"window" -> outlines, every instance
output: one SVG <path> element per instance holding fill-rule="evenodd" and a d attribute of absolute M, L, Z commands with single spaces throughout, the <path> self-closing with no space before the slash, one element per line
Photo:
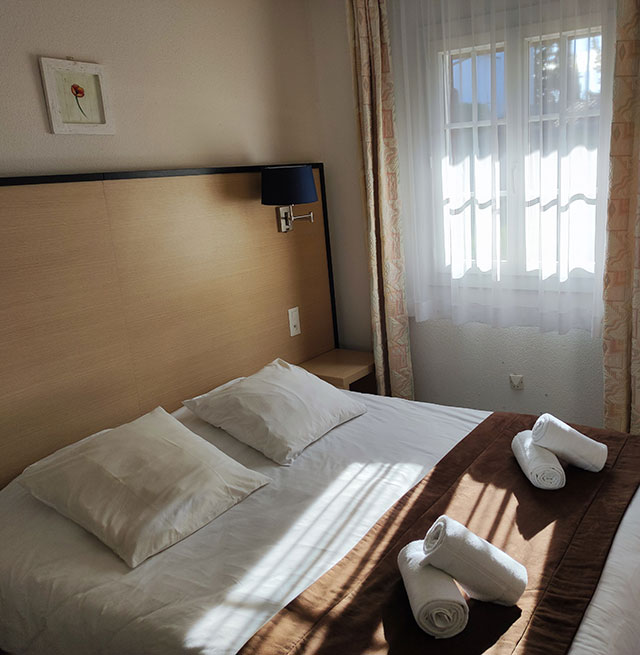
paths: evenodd
<path fill-rule="evenodd" d="M 456 279 L 470 271 L 489 272 L 494 268 L 493 252 L 499 255 L 498 277 L 505 269 L 517 275 L 539 270 L 543 280 L 555 274 L 565 281 L 573 270 L 594 274 L 595 220 L 598 138 L 601 79 L 601 33 L 596 28 L 584 33 L 553 35 L 524 40 L 526 74 L 506 83 L 504 44 L 440 53 L 442 84 L 441 106 L 446 148 L 443 160 L 443 242 L 444 264 L 452 267 L 451 274 Z M 514 129 L 507 138 L 507 105 L 510 121 L 524 130 L 521 136 Z M 526 101 L 520 109 L 518 99 L 526 94 Z M 460 251 L 461 256 L 452 258 L 452 248 Z M 517 177 L 522 170 L 523 178 L 518 184 Z M 507 172 L 512 172 L 509 186 Z M 494 233 L 494 222 L 500 227 Z"/>
<path fill-rule="evenodd" d="M 446 155 L 443 159 L 443 239 L 444 265 L 452 267 L 451 276 L 460 277 L 474 267 L 481 271 L 491 271 L 492 237 L 497 240 L 497 251 L 504 262 L 507 257 L 507 227 L 506 212 L 507 200 L 506 173 L 507 167 L 506 134 L 505 55 L 503 44 L 498 44 L 493 52 L 490 47 L 471 48 L 440 54 L 440 59 L 443 93 L 441 97 L 442 121 L 444 126 Z M 452 247 L 456 249 L 456 244 L 464 244 L 464 256 L 452 260 Z M 499 233 L 492 236 L 493 217 L 494 212 L 498 217 Z M 497 157 L 492 157 L 497 141 Z M 491 80 L 495 74 L 495 85 Z"/>
<path fill-rule="evenodd" d="M 459 0 L 437 3 L 402 0 L 391 19 L 401 174 L 401 198 L 404 210 L 409 308 L 418 320 L 450 315 L 457 323 L 472 320 L 498 325 L 534 325 L 563 332 L 575 326 L 596 331 L 601 315 L 601 281 L 606 203 L 611 84 L 604 72 L 611 63 L 613 1 L 535 0 L 492 0 L 488 3 L 468 3 Z"/>
<path fill-rule="evenodd" d="M 580 33 L 557 35 L 527 40 L 528 60 L 527 144 L 524 169 L 525 199 L 525 267 L 527 271 L 540 270 L 543 280 L 556 273 L 563 282 L 574 271 L 595 273 L 595 239 L 601 80 L 602 37 L 597 28 Z M 546 244 L 544 249 L 538 248 L 537 243 Z"/>

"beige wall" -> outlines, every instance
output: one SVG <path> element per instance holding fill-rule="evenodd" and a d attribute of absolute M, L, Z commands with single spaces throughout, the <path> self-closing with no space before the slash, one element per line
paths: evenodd
<path fill-rule="evenodd" d="M 317 100 L 306 4 L 297 0 L 0 0 L 0 90 L 0 175 L 247 164 L 318 159 Z M 38 55 L 102 63 L 109 77 L 110 94 L 116 123 L 115 136 L 57 135 L 50 134 L 39 74 Z"/>
<path fill-rule="evenodd" d="M 325 161 L 340 335 L 343 345 L 367 348 L 370 342 L 367 273 L 359 175 L 359 159 L 344 0 L 62 0 L 1 0 L 0 5 L 0 87 L 3 96 L 0 111 L 0 175 L 64 173 L 113 170 L 255 164 L 294 161 Z M 112 136 L 58 135 L 50 134 L 38 67 L 38 55 L 99 62 L 106 68 L 117 133 Z"/>
<path fill-rule="evenodd" d="M 367 348 L 370 342 L 368 287 L 359 175 L 359 159 L 344 0 L 0 0 L 0 92 L 0 176 L 115 170 L 256 164 L 292 161 L 325 161 L 340 335 L 343 345 Z M 38 55 L 102 63 L 107 74 L 117 133 L 113 136 L 51 135 L 40 82 Z"/>
<path fill-rule="evenodd" d="M 368 272 L 361 186 L 361 158 L 352 79 L 351 58 L 348 37 L 345 0 L 308 0 L 315 59 L 320 112 L 319 117 L 321 140 L 320 147 L 321 157 L 326 165 L 328 204 L 332 242 L 333 266 L 336 284 L 336 299 L 341 345 L 365 350 L 371 346 Z"/>

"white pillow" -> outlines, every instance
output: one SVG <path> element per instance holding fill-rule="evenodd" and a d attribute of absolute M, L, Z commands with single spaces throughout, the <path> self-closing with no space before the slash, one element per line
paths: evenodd
<path fill-rule="evenodd" d="M 366 407 L 348 395 L 301 368 L 277 359 L 253 375 L 235 380 L 204 394 L 182 403 L 199 417 L 215 426 L 220 427 L 242 442 L 258 450 L 277 463 L 288 465 L 310 444 L 338 425 L 366 412 Z"/>
<path fill-rule="evenodd" d="M 98 433 L 60 450 L 28 467 L 18 479 L 34 496 L 95 535 L 133 568 L 148 558 L 191 534 L 270 481 L 267 477 L 246 468 L 192 432 L 160 407 L 128 424 Z"/>

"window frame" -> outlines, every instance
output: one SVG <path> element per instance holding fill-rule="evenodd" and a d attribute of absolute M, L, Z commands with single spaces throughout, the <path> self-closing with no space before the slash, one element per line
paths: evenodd
<path fill-rule="evenodd" d="M 485 272 L 479 269 L 474 255 L 471 264 L 462 277 L 469 286 L 486 289 L 498 282 L 505 288 L 524 291 L 538 289 L 540 281 L 540 268 L 526 271 L 526 257 L 519 257 L 518 253 L 525 253 L 525 160 L 529 147 L 529 128 L 532 123 L 556 120 L 561 128 L 563 115 L 577 116 L 566 111 L 551 115 L 543 112 L 533 117 L 530 112 L 529 82 L 531 75 L 529 60 L 529 49 L 532 43 L 558 39 L 561 57 L 565 60 L 561 67 L 561 94 L 563 109 L 567 103 L 567 50 L 569 39 L 581 36 L 601 36 L 604 51 L 605 25 L 586 25 L 578 18 L 570 29 L 559 30 L 556 22 L 531 25 L 527 31 L 516 28 L 505 28 L 502 39 L 496 39 L 493 46 L 489 33 L 455 37 L 456 46 L 445 50 L 442 42 L 435 45 L 438 75 L 439 138 L 433 143 L 444 158 L 450 156 L 450 135 L 452 130 L 468 128 L 473 129 L 473 147 L 474 167 L 478 149 L 478 128 L 483 127 L 497 128 L 504 125 L 506 139 L 505 190 L 500 189 L 500 198 L 506 198 L 506 212 L 518 211 L 521 217 L 511 222 L 508 215 L 501 227 L 501 233 L 506 233 L 506 253 L 501 256 L 498 280 L 493 269 Z M 490 119 L 478 119 L 477 86 L 477 51 L 496 52 L 500 47 L 504 53 L 505 118 L 494 121 Z M 451 122 L 446 80 L 451 78 L 451 56 L 472 53 L 473 97 L 471 121 Z M 451 279 L 450 238 L 446 238 L 449 200 L 445 199 L 442 166 L 433 166 L 435 187 L 439 192 L 443 218 L 437 220 L 436 233 L 442 246 L 437 249 L 437 274 L 447 281 Z M 583 269 L 575 268 L 570 271 L 570 279 L 588 293 L 595 274 Z M 602 117 L 601 108 L 597 110 L 577 113 L 578 118 Z M 548 278 L 550 284 L 558 285 L 557 272 Z M 475 211 L 475 187 L 470 191 L 471 203 Z M 563 156 L 558 148 L 558 167 Z M 472 182 L 475 175 L 474 169 L 470 174 Z M 596 234 L 594 250 L 599 239 Z M 497 211 L 505 211 L 502 206 Z"/>

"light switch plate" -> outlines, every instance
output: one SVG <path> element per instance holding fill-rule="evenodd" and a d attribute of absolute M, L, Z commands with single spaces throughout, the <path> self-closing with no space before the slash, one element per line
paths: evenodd
<path fill-rule="evenodd" d="M 290 336 L 295 336 L 300 334 L 301 332 L 299 316 L 299 309 L 298 306 L 288 309 L 289 320 Z"/>

